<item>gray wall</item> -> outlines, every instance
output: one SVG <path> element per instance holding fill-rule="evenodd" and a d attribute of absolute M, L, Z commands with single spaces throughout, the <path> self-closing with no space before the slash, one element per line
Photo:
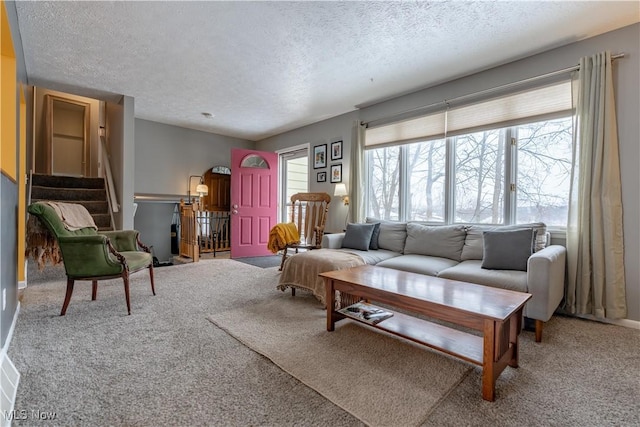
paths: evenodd
<path fill-rule="evenodd" d="M 194 175 L 201 176 L 211 167 L 220 165 L 230 167 L 230 148 L 255 149 L 255 142 L 139 119 L 135 119 L 135 196 L 148 196 L 147 198 L 136 197 L 137 208 L 134 220 L 134 228 L 140 231 L 142 240 L 145 244 L 153 245 L 155 256 L 162 261 L 170 259 L 170 226 L 175 205 L 182 198 L 187 199 L 189 176 Z M 197 178 L 192 179 L 192 188 L 197 184 Z"/>
<path fill-rule="evenodd" d="M 276 136 L 260 141 L 256 148 L 265 151 L 278 151 L 290 147 L 306 143 L 310 144 L 310 157 L 312 155 L 314 146 L 327 143 L 327 168 L 313 169 L 312 156 L 309 163 L 310 192 L 326 192 L 333 196 L 335 184 L 330 183 L 329 175 L 330 165 L 342 163 L 342 182 L 346 184 L 348 191 L 350 187 L 349 179 L 350 169 L 350 154 L 351 140 L 354 127 L 358 119 L 358 112 L 354 111 L 337 117 L 316 123 Z M 333 197 L 329 209 L 329 215 L 326 225 L 326 230 L 330 232 L 338 232 L 344 230 L 348 207 L 343 205 L 341 197 Z M 339 140 L 343 140 L 343 156 L 341 160 L 331 161 L 329 152 L 331 143 Z M 319 184 L 316 180 L 316 173 L 321 171 L 327 172 L 327 181 Z"/>
<path fill-rule="evenodd" d="M 350 128 L 355 120 L 369 121 L 391 116 L 405 111 L 471 93 L 574 66 L 579 62 L 580 57 L 594 54 L 606 50 L 616 53 L 625 53 L 625 58 L 617 60 L 614 66 L 614 83 L 616 87 L 616 100 L 620 149 L 624 218 L 625 254 L 625 271 L 629 320 L 640 320 L 640 196 L 640 146 L 638 142 L 640 137 L 640 23 L 625 28 L 545 52 L 511 63 L 364 108 L 360 110 L 273 137 L 258 142 L 258 149 L 267 150 L 281 149 L 304 142 L 319 143 L 329 142 L 337 136 L 345 141 L 344 152 L 350 153 Z M 335 229 L 343 220 L 339 210 L 331 209 L 329 222 Z M 332 191 L 331 185 L 320 185 L 321 191 Z M 348 168 L 343 167 L 343 176 L 348 177 Z"/>
<path fill-rule="evenodd" d="M 0 318 L 0 348 L 4 348 L 18 305 L 17 254 L 17 236 L 18 188 L 17 183 L 3 174 L 0 177 L 0 296 L 6 292 L 6 307 L 2 310 Z M 5 2 L 6 9 L 12 37 L 16 60 L 17 85 L 16 100 L 16 129 L 16 154 L 19 154 L 19 138 L 20 132 L 19 125 L 20 121 L 19 90 L 20 83 L 27 83 L 26 68 L 21 39 L 18 29 L 18 21 L 14 2 Z M 17 173 L 25 173 L 18 164 Z M 2 143 L 10 143 L 8 140 Z"/>

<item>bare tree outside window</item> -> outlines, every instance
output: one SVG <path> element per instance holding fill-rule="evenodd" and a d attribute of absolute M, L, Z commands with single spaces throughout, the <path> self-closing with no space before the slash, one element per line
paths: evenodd
<path fill-rule="evenodd" d="M 569 200 L 572 147 L 572 118 L 564 118 L 519 126 L 517 130 L 518 150 L 517 203 L 517 223 L 540 221 L 552 226 L 566 226 Z"/>
<path fill-rule="evenodd" d="M 389 147 L 369 151 L 369 175 L 367 215 L 380 219 L 391 220 L 399 220 L 399 214 L 400 158 L 400 146 Z"/>
<path fill-rule="evenodd" d="M 457 137 L 455 141 L 455 213 L 454 222 L 499 224 L 504 222 L 504 174 L 505 156 L 503 131 L 497 130 L 491 130 L 464 135 Z"/>
<path fill-rule="evenodd" d="M 408 199 L 407 220 L 414 220 L 436 222 L 445 222 L 445 185 L 446 163 L 446 144 L 444 140 L 437 140 L 422 143 L 412 144 L 408 147 L 407 175 L 408 179 Z"/>

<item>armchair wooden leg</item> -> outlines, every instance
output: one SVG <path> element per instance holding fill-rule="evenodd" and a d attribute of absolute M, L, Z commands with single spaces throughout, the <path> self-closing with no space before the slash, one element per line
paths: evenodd
<path fill-rule="evenodd" d="M 67 288 L 65 297 L 60 315 L 63 316 L 65 315 L 67 308 L 69 304 L 74 287 L 74 279 L 68 278 L 67 283 Z"/>
<path fill-rule="evenodd" d="M 542 334 L 543 326 L 544 322 L 540 320 L 536 319 L 535 322 L 535 341 L 537 342 L 541 342 L 542 338 Z"/>
<path fill-rule="evenodd" d="M 125 270 L 122 274 L 122 279 L 123 277 L 125 295 L 128 313 L 130 315 L 131 310 L 130 303 L 129 281 L 129 276 L 128 271 Z"/>
<path fill-rule="evenodd" d="M 285 246 L 284 251 L 282 257 L 281 265 L 280 266 L 279 271 L 282 271 L 285 260 L 287 256 L 287 249 Z"/>
<path fill-rule="evenodd" d="M 151 285 L 152 292 L 154 296 L 156 295 L 154 283 L 154 275 L 153 270 L 153 266 L 152 264 L 147 268 L 149 268 L 149 272 Z"/>
<path fill-rule="evenodd" d="M 94 302 L 97 298 L 97 290 L 98 284 L 97 280 L 93 280 L 92 283 L 92 300 L 94 300 Z"/>

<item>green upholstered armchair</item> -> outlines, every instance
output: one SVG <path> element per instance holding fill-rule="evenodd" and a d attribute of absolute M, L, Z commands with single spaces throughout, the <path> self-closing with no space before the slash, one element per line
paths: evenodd
<path fill-rule="evenodd" d="M 111 279 L 119 277 L 123 278 L 128 315 L 131 311 L 130 304 L 129 281 L 129 274 L 148 268 L 150 277 L 152 294 L 155 295 L 153 268 L 153 258 L 148 247 L 142 244 L 139 239 L 139 232 L 135 230 L 109 231 L 99 232 L 94 227 L 86 227 L 71 231 L 66 228 L 64 223 L 54 208 L 45 202 L 37 202 L 28 206 L 28 212 L 39 219 L 40 223 L 44 225 L 55 238 L 60 249 L 67 277 L 67 291 L 60 316 L 64 316 L 72 296 L 75 280 L 92 281 L 92 300 L 96 300 L 98 280 Z"/>

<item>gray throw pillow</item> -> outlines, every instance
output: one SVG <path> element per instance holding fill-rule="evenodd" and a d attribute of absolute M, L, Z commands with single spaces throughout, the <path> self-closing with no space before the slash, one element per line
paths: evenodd
<path fill-rule="evenodd" d="M 348 248 L 366 251 L 368 251 L 375 225 L 376 224 L 359 224 L 351 223 L 347 225 L 345 235 L 342 242 L 342 248 Z"/>
<path fill-rule="evenodd" d="M 378 222 L 379 223 L 374 223 L 374 227 L 369 247 L 370 250 L 378 250 L 379 246 L 378 242 L 380 231 L 380 223 Z"/>
<path fill-rule="evenodd" d="M 536 230 L 530 228 L 525 229 L 504 231 L 486 231 L 483 233 L 484 247 L 484 254 L 482 264 L 482 268 L 486 269 L 526 271 L 528 259 L 534 251 L 534 247 L 536 234 Z"/>

